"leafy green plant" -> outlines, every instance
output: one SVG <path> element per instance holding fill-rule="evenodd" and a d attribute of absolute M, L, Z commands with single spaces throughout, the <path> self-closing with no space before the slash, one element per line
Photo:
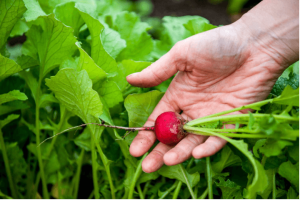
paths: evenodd
<path fill-rule="evenodd" d="M 142 127 L 168 87 L 171 78 L 158 86 L 146 89 L 134 87 L 127 83 L 126 76 L 132 73 L 141 71 L 163 55 L 177 42 L 195 34 L 215 28 L 207 19 L 197 16 L 171 17 L 167 16 L 151 30 L 156 39 L 149 34 L 151 27 L 146 21 L 154 20 L 147 16 L 148 11 L 145 6 L 149 1 L 141 3 L 122 1 L 61 1 L 3 0 L 0 4 L 0 86 L 0 194 L 1 198 L 175 198 L 298 198 L 299 176 L 299 99 L 299 66 L 298 62 L 288 68 L 277 81 L 268 99 L 264 101 L 194 120 L 186 124 L 184 128 L 195 134 L 214 135 L 225 139 L 229 142 L 220 152 L 211 157 L 203 159 L 190 159 L 180 165 L 172 166 L 164 166 L 156 172 L 147 174 L 142 171 L 141 164 L 146 155 L 140 158 L 134 158 L 129 153 L 129 145 L 137 133 L 131 133 L 123 139 L 126 131 L 97 126 L 91 123 L 100 123 L 104 120 L 107 124 L 131 127 Z M 20 45 L 9 46 L 9 40 L 24 34 L 26 41 Z M 224 115 L 232 112 L 250 107 L 256 112 L 243 115 Z M 221 125 L 228 124 L 236 124 L 236 129 L 220 129 Z M 65 130 L 65 132 L 39 145 L 44 140 Z M 84 123 L 88 125 L 74 129 L 70 128 Z"/>

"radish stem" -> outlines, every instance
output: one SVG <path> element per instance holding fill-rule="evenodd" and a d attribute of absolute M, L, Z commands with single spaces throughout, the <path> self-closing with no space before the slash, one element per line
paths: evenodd
<path fill-rule="evenodd" d="M 208 189 L 208 193 L 209 199 L 213 199 L 213 196 L 212 183 L 211 169 L 210 162 L 210 157 L 206 157 L 206 167 L 207 179 Z"/>

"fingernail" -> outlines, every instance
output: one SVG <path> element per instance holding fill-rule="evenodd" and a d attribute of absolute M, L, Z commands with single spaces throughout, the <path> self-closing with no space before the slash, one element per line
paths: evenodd
<path fill-rule="evenodd" d="M 133 73 L 127 76 L 127 77 L 131 77 L 134 76 L 140 72 L 135 72 L 137 73 Z"/>

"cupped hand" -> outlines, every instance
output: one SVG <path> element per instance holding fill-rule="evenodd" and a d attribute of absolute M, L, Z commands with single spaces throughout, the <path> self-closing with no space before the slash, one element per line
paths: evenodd
<path fill-rule="evenodd" d="M 173 111 L 181 114 L 185 119 L 190 120 L 237 107 L 265 99 L 269 93 L 276 80 L 283 70 L 283 69 L 273 56 L 272 52 L 260 47 L 260 42 L 255 40 L 251 35 L 233 25 L 220 27 L 203 33 L 198 34 L 179 42 L 166 54 L 147 68 L 140 72 L 128 76 L 127 81 L 134 86 L 145 87 L 152 87 L 157 85 L 176 74 L 164 95 L 145 124 L 145 126 L 153 126 L 156 118 L 160 114 L 167 111 Z M 160 143 L 156 146 L 144 160 L 142 164 L 143 170 L 148 173 L 158 170 L 164 163 L 167 165 L 176 165 L 186 160 L 192 156 L 199 159 L 200 158 L 210 156 L 214 154 L 224 146 L 226 142 L 220 138 L 216 137 L 209 137 L 189 134 L 175 146 L 170 146 Z M 154 143 L 156 139 L 154 132 L 144 131 L 140 131 L 133 141 L 130 147 L 130 152 L 133 156 L 138 157 L 146 153 Z"/>

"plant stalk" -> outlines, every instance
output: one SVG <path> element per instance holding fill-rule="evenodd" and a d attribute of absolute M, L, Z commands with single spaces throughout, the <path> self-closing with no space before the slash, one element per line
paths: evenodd
<path fill-rule="evenodd" d="M 192 197 L 192 199 L 196 199 L 196 198 L 193 191 L 191 186 L 188 180 L 185 170 L 182 165 L 183 164 L 179 164 L 180 169 L 183 174 L 184 178 L 185 178 L 186 184 L 190 193 Z"/>
<path fill-rule="evenodd" d="M 80 180 L 80 178 L 82 163 L 85 151 L 83 150 L 85 149 L 82 149 L 79 157 L 78 164 L 75 177 L 75 184 L 74 199 L 77 199 L 79 186 Z"/>
<path fill-rule="evenodd" d="M 143 156 L 139 162 L 138 166 L 137 167 L 136 171 L 133 177 L 133 179 L 130 186 L 128 197 L 128 199 L 132 199 L 133 198 L 133 194 L 135 186 L 136 183 L 142 172 L 142 162 L 148 154 L 148 151 L 147 153 L 143 155 Z"/>
<path fill-rule="evenodd" d="M 92 162 L 92 168 L 93 180 L 94 190 L 94 194 L 96 199 L 99 199 L 100 197 L 99 191 L 98 178 L 97 174 L 98 164 L 96 160 L 97 158 L 95 147 L 95 143 L 94 142 L 93 137 L 91 137 L 91 146 Z"/>
<path fill-rule="evenodd" d="M 3 135 L 3 133 L 0 126 L 0 145 L 2 152 L 3 157 L 6 171 L 9 183 L 10 188 L 12 193 L 12 197 L 14 198 L 18 198 L 17 193 L 17 192 L 14 182 L 14 178 L 13 180 L 11 171 L 8 157 L 5 145 Z"/>
<path fill-rule="evenodd" d="M 209 199 L 213 199 L 213 196 L 212 183 L 211 169 L 210 162 L 210 157 L 206 157 L 206 165 L 207 179 L 208 189 L 208 193 Z"/>
<path fill-rule="evenodd" d="M 40 89 L 42 80 L 41 73 L 40 74 L 37 90 L 36 95 L 36 116 L 36 143 L 39 144 L 40 142 L 40 126 L 39 115 L 40 97 L 41 93 Z M 41 174 L 42 184 L 43 191 L 43 195 L 45 199 L 49 199 L 49 196 L 47 188 L 46 178 L 44 170 L 44 166 L 43 164 L 41 152 L 40 148 L 37 148 L 37 153 L 39 166 Z"/>

